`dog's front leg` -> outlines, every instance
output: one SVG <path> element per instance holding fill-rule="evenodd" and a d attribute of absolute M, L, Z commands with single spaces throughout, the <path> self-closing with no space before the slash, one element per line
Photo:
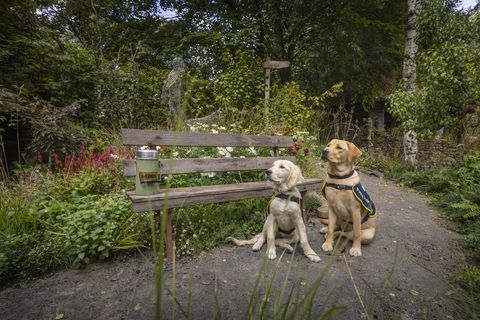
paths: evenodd
<path fill-rule="evenodd" d="M 273 259 L 272 260 L 276 258 L 275 235 L 275 218 L 273 215 L 269 215 L 267 218 L 265 226 L 266 228 L 267 247 L 267 251 L 266 253 L 269 259 Z"/>
<path fill-rule="evenodd" d="M 310 246 L 308 241 L 306 229 L 305 225 L 302 218 L 299 216 L 294 219 L 295 227 L 298 232 L 300 240 L 300 243 L 304 253 L 310 261 L 315 262 L 319 262 L 320 258 Z"/>
<path fill-rule="evenodd" d="M 267 230 L 268 222 L 269 224 L 269 219 L 270 215 L 268 215 L 263 227 L 262 231 L 260 234 L 258 239 L 254 244 L 252 248 L 252 250 L 256 252 L 260 250 L 264 244 Z"/>
<path fill-rule="evenodd" d="M 361 212 L 359 209 L 357 212 L 353 212 L 352 214 L 353 230 L 353 240 L 352 247 L 349 252 L 351 256 L 361 256 Z"/>
<path fill-rule="evenodd" d="M 333 211 L 331 207 L 329 207 L 329 214 L 328 228 L 326 236 L 326 239 L 321 248 L 325 251 L 333 251 L 333 247 L 334 233 L 336 225 L 337 217 L 335 213 Z"/>

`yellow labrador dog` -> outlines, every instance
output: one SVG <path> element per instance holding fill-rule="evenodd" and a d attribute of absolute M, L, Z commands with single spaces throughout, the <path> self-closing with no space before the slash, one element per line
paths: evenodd
<path fill-rule="evenodd" d="M 319 257 L 310 246 L 307 238 L 307 234 L 300 207 L 300 201 L 301 195 L 296 185 L 303 181 L 304 179 L 298 166 L 287 160 L 277 160 L 270 169 L 267 170 L 267 177 L 272 186 L 275 191 L 275 196 L 269 205 L 269 213 L 265 222 L 262 232 L 258 234 L 249 240 L 239 240 L 230 237 L 229 239 L 239 246 L 248 245 L 253 245 L 253 250 L 258 252 L 267 240 L 267 249 L 266 253 L 269 259 L 276 259 L 276 245 L 293 253 L 293 248 L 291 245 L 299 241 L 304 253 L 312 262 L 316 262 L 321 261 Z"/>
<path fill-rule="evenodd" d="M 326 239 L 322 246 L 323 251 L 333 251 L 333 242 L 336 237 L 341 236 L 354 241 L 349 252 L 351 256 L 361 256 L 361 244 L 369 244 L 373 239 L 375 235 L 375 229 L 377 217 L 375 206 L 361 184 L 359 175 L 354 169 L 354 161 L 361 156 L 362 152 L 352 143 L 342 140 L 333 139 L 322 152 L 322 159 L 327 161 L 327 172 L 328 176 L 323 191 L 329 205 L 328 222 L 322 221 L 329 226 L 319 231 L 326 234 Z"/>

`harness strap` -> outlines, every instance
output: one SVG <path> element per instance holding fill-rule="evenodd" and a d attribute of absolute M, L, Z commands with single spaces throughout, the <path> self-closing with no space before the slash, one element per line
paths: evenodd
<path fill-rule="evenodd" d="M 300 202 L 300 198 L 298 197 L 292 196 L 281 193 L 274 196 L 281 199 L 292 201 L 295 202 L 299 204 Z"/>
<path fill-rule="evenodd" d="M 326 182 L 325 187 L 329 187 L 334 188 L 338 190 L 348 190 L 352 191 L 353 187 L 353 186 L 344 185 L 331 183 L 327 183 Z"/>

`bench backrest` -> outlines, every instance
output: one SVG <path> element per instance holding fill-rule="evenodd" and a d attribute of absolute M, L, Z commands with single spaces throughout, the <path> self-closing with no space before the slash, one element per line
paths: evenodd
<path fill-rule="evenodd" d="M 159 159 L 159 174 L 165 174 L 196 173 L 211 172 L 265 170 L 269 168 L 276 159 L 284 159 L 295 162 L 295 157 L 279 157 L 279 148 L 289 147 L 293 145 L 293 141 L 291 137 L 285 136 L 267 136 L 245 135 L 217 134 L 163 131 L 154 130 L 122 129 L 122 140 L 124 145 L 137 146 L 151 146 L 208 147 L 272 147 L 274 152 L 274 157 L 219 158 Z M 135 160 L 124 160 L 124 176 L 134 176 L 136 172 Z"/>

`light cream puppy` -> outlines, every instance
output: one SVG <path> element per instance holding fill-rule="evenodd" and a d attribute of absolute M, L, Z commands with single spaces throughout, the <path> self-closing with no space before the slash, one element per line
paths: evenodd
<path fill-rule="evenodd" d="M 293 253 L 293 248 L 291 245 L 299 241 L 304 253 L 312 262 L 316 262 L 321 261 L 319 257 L 310 246 L 307 237 L 306 227 L 303 220 L 299 203 L 301 195 L 296 185 L 303 181 L 304 179 L 298 166 L 287 160 L 277 160 L 267 172 L 268 179 L 275 191 L 275 196 L 269 205 L 269 213 L 265 222 L 262 232 L 258 234 L 249 240 L 238 240 L 231 237 L 228 239 L 240 246 L 253 244 L 252 250 L 259 251 L 267 241 L 267 249 L 266 253 L 269 259 L 276 259 L 276 245 Z"/>
<path fill-rule="evenodd" d="M 326 233 L 326 239 L 322 246 L 323 251 L 333 251 L 333 242 L 336 237 L 341 236 L 354 241 L 349 252 L 351 256 L 361 256 L 361 244 L 367 244 L 371 242 L 375 235 L 376 222 L 378 215 L 371 216 L 353 194 L 352 190 L 347 188 L 355 186 L 360 183 L 360 178 L 358 174 L 354 169 L 354 161 L 361 156 L 362 152 L 352 143 L 342 140 L 333 139 L 322 152 L 322 159 L 327 161 L 327 178 L 324 193 L 329 205 L 328 221 L 323 220 L 323 224 L 328 224 L 327 230 L 323 229 L 319 232 Z M 345 189 L 341 189 L 343 185 Z"/>

